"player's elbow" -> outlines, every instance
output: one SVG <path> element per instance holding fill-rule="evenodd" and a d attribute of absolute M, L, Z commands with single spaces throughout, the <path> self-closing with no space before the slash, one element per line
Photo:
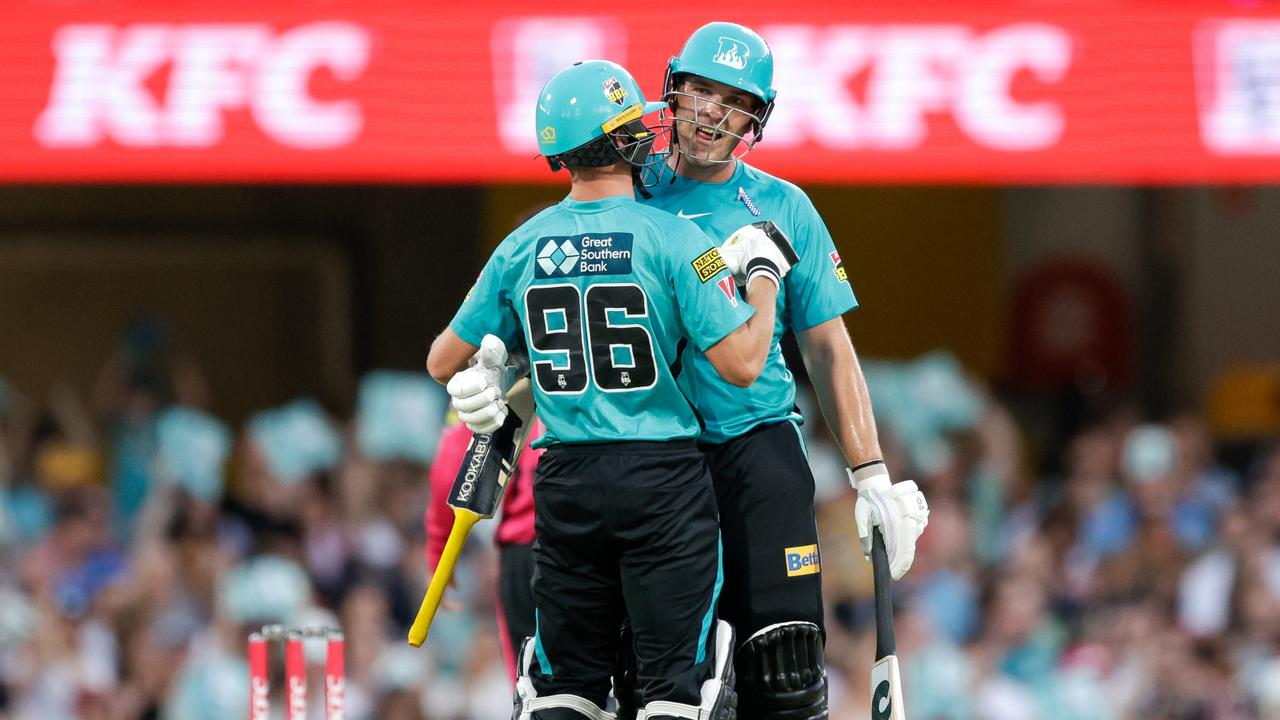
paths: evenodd
<path fill-rule="evenodd" d="M 445 353 L 440 352 L 437 345 L 433 345 L 428 354 L 427 363 L 427 370 L 430 376 L 438 382 L 442 384 L 447 384 L 456 371 L 451 362 L 445 357 Z"/>
<path fill-rule="evenodd" d="M 750 358 L 742 357 L 724 364 L 724 367 L 717 367 L 718 373 L 729 383 L 738 387 L 746 388 L 753 384 L 763 370 L 763 362 L 759 362 Z"/>
<path fill-rule="evenodd" d="M 767 346 L 764 352 L 753 352 L 750 337 L 743 328 L 739 328 L 705 351 L 705 355 L 722 379 L 731 384 L 740 387 L 748 387 L 755 381 L 762 371 L 767 357 Z"/>

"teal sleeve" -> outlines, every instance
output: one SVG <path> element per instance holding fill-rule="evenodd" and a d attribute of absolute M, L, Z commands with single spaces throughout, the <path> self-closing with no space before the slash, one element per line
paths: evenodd
<path fill-rule="evenodd" d="M 704 351 L 717 343 L 752 317 L 756 311 L 738 294 L 736 285 L 712 241 L 694 224 L 686 221 L 687 229 L 679 228 L 667 246 L 680 249 L 672 254 L 671 279 L 683 325 L 689 338 L 697 348 Z"/>
<path fill-rule="evenodd" d="M 505 276 L 508 263 L 503 251 L 507 244 L 503 242 L 490 258 L 450 323 L 450 327 L 462 340 L 479 347 L 485 334 L 492 334 L 502 339 L 509 349 L 522 345 L 519 322 L 511 298 L 511 288 Z"/>
<path fill-rule="evenodd" d="M 792 226 L 794 233 L 791 237 L 801 261 L 785 278 L 787 315 L 791 329 L 797 332 L 805 330 L 839 316 L 858 305 L 845 268 L 828 230 L 808 197 L 800 194 L 793 211 Z"/>

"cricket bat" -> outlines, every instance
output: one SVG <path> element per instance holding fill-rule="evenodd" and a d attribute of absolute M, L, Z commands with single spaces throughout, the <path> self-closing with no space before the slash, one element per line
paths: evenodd
<path fill-rule="evenodd" d="M 778 249 L 790 265 L 794 266 L 799 263 L 800 259 L 787 235 L 771 220 L 764 220 L 750 223 L 754 226 L 762 230 Z"/>
<path fill-rule="evenodd" d="M 874 581 L 876 638 L 876 661 L 870 672 L 871 690 L 871 720 L 905 720 L 906 716 L 902 699 L 902 688 L 894 632 L 893 607 L 890 568 L 884 541 L 879 528 L 872 528 L 872 560 Z"/>
<path fill-rule="evenodd" d="M 535 420 L 534 400 L 530 380 L 526 377 L 514 383 L 506 395 L 509 413 L 502 427 L 490 434 L 474 434 L 460 466 L 447 502 L 454 509 L 454 522 L 438 564 L 415 619 L 408 633 L 408 644 L 418 648 L 424 643 L 460 553 L 472 528 L 479 520 L 491 518 L 496 514 Z"/>

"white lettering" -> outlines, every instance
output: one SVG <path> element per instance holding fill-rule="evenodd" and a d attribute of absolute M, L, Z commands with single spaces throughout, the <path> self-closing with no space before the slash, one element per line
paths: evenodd
<path fill-rule="evenodd" d="M 342 676 L 326 675 L 326 712 L 325 716 L 326 720 L 344 720 L 345 716 L 344 698 L 345 682 Z"/>
<path fill-rule="evenodd" d="M 260 69 L 252 108 L 254 117 L 265 131 L 280 143 L 304 149 L 319 149 L 343 146 L 355 140 L 363 129 L 363 116 L 359 105 L 353 99 L 319 103 L 307 91 L 308 80 L 318 67 L 327 67 L 340 82 L 352 82 L 362 74 L 369 61 L 370 38 L 361 27 L 348 23 L 327 22 L 308 25 L 288 31 L 273 45 Z"/>
<path fill-rule="evenodd" d="M 1233 19 L 1202 22 L 1197 29 L 1197 82 L 1201 137 L 1206 147 L 1216 154 L 1242 156 L 1280 155 L 1280 21 L 1272 19 Z"/>
<path fill-rule="evenodd" d="M 955 110 L 957 121 L 969 135 L 986 146 L 1007 151 L 1035 150 L 1051 146 L 1061 137 L 1065 127 L 1065 116 L 1059 104 L 1048 101 L 1020 105 L 1011 96 L 1009 90 L 1014 74 L 1023 69 L 1030 71 L 1042 84 L 1049 85 L 1061 81 L 1069 68 L 1071 60 L 1071 41 L 1069 35 L 1059 28 L 1047 24 L 1028 23 L 999 28 L 989 33 L 965 60 Z"/>
<path fill-rule="evenodd" d="M 307 695 L 306 682 L 304 678 L 296 677 L 290 677 L 288 687 L 288 717 L 292 720 L 305 720 L 306 716 L 306 707 Z"/>
<path fill-rule="evenodd" d="M 762 28 L 776 58 L 775 86 L 785 89 L 767 129 L 769 147 L 794 147 L 810 143 L 838 150 L 910 151 L 927 143 L 932 116 L 950 113 L 963 133 L 978 145 L 1006 151 L 1038 150 L 1054 145 L 1064 133 L 1066 118 L 1059 104 L 1048 99 L 1025 104 L 1012 97 L 1012 79 L 1024 70 L 1045 86 L 1060 82 L 1069 69 L 1073 53 L 1067 31 L 1040 22 L 1002 26 L 980 35 L 965 25 L 830 26 L 778 25 Z M 865 88 L 860 94 L 853 89 L 860 84 Z"/>
<path fill-rule="evenodd" d="M 270 711 L 269 696 L 269 687 L 267 679 L 262 677 L 252 677 L 251 682 L 251 716 L 252 720 L 267 720 Z"/>
<path fill-rule="evenodd" d="M 340 83 L 356 82 L 368 65 L 370 50 L 369 32 L 355 23 L 321 22 L 296 27 L 275 38 L 270 25 L 255 23 L 170 25 L 137 24 L 121 28 L 104 24 L 69 25 L 56 31 L 52 44 L 56 62 L 48 103 L 34 124 L 34 136 L 42 146 L 59 148 L 91 147 L 109 141 L 131 147 L 212 147 L 224 140 L 226 112 L 248 110 L 260 129 L 278 143 L 303 149 L 326 149 L 351 144 L 363 129 L 363 111 L 354 99 L 316 100 L 307 87 L 317 69 L 326 67 Z M 167 64 L 172 65 L 160 101 L 146 85 Z"/>
<path fill-rule="evenodd" d="M 271 41 L 271 28 L 266 25 L 189 25 L 176 30 L 173 51 L 173 67 L 170 79 L 165 118 L 168 144 L 189 147 L 205 147 L 217 144 L 224 136 L 224 111 L 242 108 L 247 100 L 246 76 L 253 71 L 255 60 Z"/>

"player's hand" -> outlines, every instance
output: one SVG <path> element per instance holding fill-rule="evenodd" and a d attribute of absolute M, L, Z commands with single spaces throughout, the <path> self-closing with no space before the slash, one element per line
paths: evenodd
<path fill-rule="evenodd" d="M 504 343 L 494 335 L 486 335 L 482 340 L 480 349 L 473 358 L 474 364 L 451 378 L 446 388 L 451 397 L 451 404 L 460 419 L 474 432 L 484 434 L 492 433 L 501 427 L 506 418 L 508 410 L 504 397 L 504 385 L 509 374 L 506 367 L 507 353 Z"/>
<path fill-rule="evenodd" d="M 926 499 L 914 481 L 892 483 L 883 462 L 849 471 L 850 480 L 858 495 L 855 507 L 855 520 L 864 555 L 870 557 L 872 546 L 872 528 L 879 527 L 885 543 L 892 578 L 897 581 L 909 570 L 914 559 L 917 540 L 927 525 L 929 512 Z"/>
<path fill-rule="evenodd" d="M 719 251 L 729 271 L 746 287 L 757 277 L 764 276 L 780 286 L 780 281 L 789 271 L 792 265 L 785 253 L 763 228 L 756 224 L 749 224 L 738 229 L 720 246 Z M 786 243 L 790 242 L 775 225 L 774 230 Z"/>

